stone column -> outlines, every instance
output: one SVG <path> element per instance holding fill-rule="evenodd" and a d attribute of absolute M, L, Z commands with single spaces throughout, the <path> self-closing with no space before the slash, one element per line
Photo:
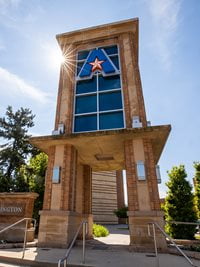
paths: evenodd
<path fill-rule="evenodd" d="M 77 199 L 76 194 L 78 194 L 76 187 L 78 170 L 82 171 L 77 166 L 77 152 L 75 148 L 71 145 L 60 145 L 55 147 L 50 150 L 51 152 L 47 171 L 46 182 L 46 186 L 44 206 L 43 210 L 40 213 L 40 224 L 38 242 L 39 240 L 39 246 L 60 247 L 67 247 L 70 243 L 83 217 L 81 209 L 78 213 L 76 210 L 76 201 Z M 52 179 L 53 171 L 53 167 L 59 166 L 61 171 L 60 174 L 60 183 L 53 183 Z M 55 154 L 52 154 L 54 150 Z"/>
<path fill-rule="evenodd" d="M 159 200 L 158 188 L 157 184 L 155 168 L 155 163 L 153 159 L 152 148 L 150 140 L 137 139 L 138 140 L 129 140 L 125 141 L 125 160 L 127 181 L 128 203 L 129 213 L 128 211 L 129 218 L 130 244 L 134 250 L 139 251 L 151 251 L 154 247 L 153 238 L 148 236 L 148 223 L 152 222 L 156 222 L 162 227 L 164 226 L 163 213 L 160 209 Z M 146 172 L 146 176 L 145 180 L 139 180 L 137 175 L 136 166 L 137 161 L 143 161 L 145 165 Z M 165 238 L 156 230 L 158 248 L 163 251 L 167 249 Z"/>

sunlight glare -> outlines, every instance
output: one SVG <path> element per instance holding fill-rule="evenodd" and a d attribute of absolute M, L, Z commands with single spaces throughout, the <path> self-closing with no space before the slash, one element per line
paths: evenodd
<path fill-rule="evenodd" d="M 56 49 L 56 50 L 51 52 L 50 56 L 51 60 L 51 63 L 57 68 L 59 68 L 61 64 L 64 64 L 65 60 L 65 58 L 60 49 Z"/>
<path fill-rule="evenodd" d="M 45 44 L 42 46 L 44 50 L 46 58 L 47 66 L 52 69 L 58 71 L 60 68 L 62 66 L 64 70 L 68 73 L 68 72 L 72 72 L 74 73 L 76 66 L 76 62 L 74 58 L 74 55 L 75 49 L 72 48 L 70 44 L 65 50 L 63 55 L 61 49 L 57 46 L 49 44 Z M 72 77 L 71 74 L 70 77 Z"/>

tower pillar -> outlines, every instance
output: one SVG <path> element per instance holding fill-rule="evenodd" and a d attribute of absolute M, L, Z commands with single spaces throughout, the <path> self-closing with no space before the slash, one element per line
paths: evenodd
<path fill-rule="evenodd" d="M 87 218 L 88 224 L 88 237 L 92 237 L 92 226 L 91 203 L 91 168 L 86 165 L 78 164 L 77 159 L 78 153 L 74 146 L 70 145 L 59 145 L 61 146 L 50 147 L 49 152 L 49 161 L 46 176 L 45 192 L 43 209 L 40 213 L 40 225 L 39 230 L 38 245 L 42 247 L 44 246 L 55 247 L 68 247 L 74 236 L 82 220 Z M 60 172 L 56 178 L 55 168 L 58 168 Z M 54 180 L 58 178 L 58 181 Z"/>
<path fill-rule="evenodd" d="M 160 209 L 160 202 L 157 184 L 157 181 L 155 165 L 152 148 L 150 140 L 140 139 L 136 140 L 128 140 L 124 142 L 125 150 L 125 156 L 126 172 L 127 182 L 128 204 L 129 229 L 130 233 L 130 244 L 134 250 L 139 251 L 151 251 L 154 247 L 152 240 L 152 236 L 148 236 L 148 224 L 152 222 L 157 222 L 163 229 L 164 225 L 164 220 L 163 213 Z M 159 250 L 165 251 L 167 248 L 165 239 L 163 235 L 158 231 L 156 231 L 157 245 Z M 144 172 L 142 177 L 139 172 L 137 164 L 144 161 Z"/>

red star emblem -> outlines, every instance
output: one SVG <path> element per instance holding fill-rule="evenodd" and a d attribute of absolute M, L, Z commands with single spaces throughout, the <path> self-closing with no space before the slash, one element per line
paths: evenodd
<path fill-rule="evenodd" d="M 96 70 L 102 70 L 102 66 L 100 65 L 105 61 L 101 60 L 102 61 L 98 60 L 97 56 L 95 60 L 96 61 L 89 63 L 89 64 L 93 66 L 92 68 L 92 72 L 94 72 Z"/>

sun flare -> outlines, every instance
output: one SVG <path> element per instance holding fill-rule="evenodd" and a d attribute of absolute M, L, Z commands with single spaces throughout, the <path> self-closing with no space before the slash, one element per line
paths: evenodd
<path fill-rule="evenodd" d="M 75 72 L 76 66 L 75 54 L 75 50 L 70 45 L 63 51 L 57 46 L 56 46 L 48 44 L 43 46 L 45 53 L 46 57 L 46 61 L 48 65 L 49 68 L 57 71 L 59 70 L 61 66 L 62 66 L 65 71 L 68 72 Z"/>
<path fill-rule="evenodd" d="M 60 65 L 65 63 L 65 59 L 66 60 L 64 55 L 62 54 L 61 50 L 57 49 L 56 50 L 51 52 L 50 57 L 51 64 L 57 68 L 61 66 Z"/>

